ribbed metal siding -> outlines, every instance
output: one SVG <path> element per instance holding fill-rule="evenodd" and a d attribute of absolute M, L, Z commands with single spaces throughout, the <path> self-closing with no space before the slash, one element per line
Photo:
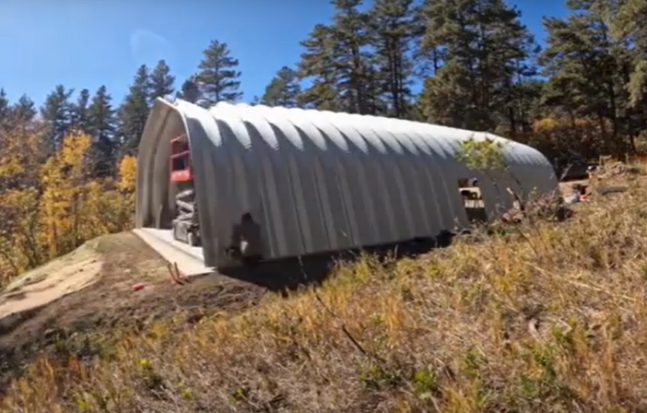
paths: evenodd
<path fill-rule="evenodd" d="M 189 131 L 203 231 L 206 265 L 217 265 L 228 242 L 231 226 L 248 210 L 262 223 L 266 256 L 275 258 L 404 240 L 417 236 L 436 235 L 440 230 L 468 224 L 457 186 L 458 178 L 477 175 L 480 181 L 490 216 L 499 215 L 512 201 L 506 196 L 500 196 L 492 185 L 478 172 L 469 170 L 454 158 L 462 141 L 471 137 L 482 139 L 486 134 L 402 120 L 296 109 L 275 108 L 221 103 L 208 110 L 180 101 L 170 109 L 178 112 Z M 535 188 L 542 192 L 554 190 L 557 183 L 550 164 L 539 152 L 529 147 L 489 135 L 508 143 L 503 153 L 526 193 Z M 158 101 L 149 120 L 140 150 L 152 151 L 160 138 L 146 135 L 160 135 L 157 116 L 169 116 L 168 103 Z M 152 204 L 140 196 L 146 180 L 164 180 L 141 170 L 138 175 L 138 209 L 152 208 Z M 502 176 L 501 188 L 517 186 L 514 180 Z M 143 225 L 143 211 L 138 211 L 138 225 Z M 149 162 L 140 158 L 140 166 Z"/>

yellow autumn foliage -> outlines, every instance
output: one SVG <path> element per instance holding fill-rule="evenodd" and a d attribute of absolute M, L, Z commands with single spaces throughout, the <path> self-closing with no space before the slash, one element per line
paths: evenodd
<path fill-rule="evenodd" d="M 42 144 L 41 133 L 35 129 L 6 132 L 0 138 L 0 143 L 3 149 L 0 153 L 0 252 L 0 284 L 20 273 L 73 250 L 87 240 L 103 234 L 123 231 L 131 227 L 134 210 L 134 199 L 136 159 L 131 157 L 124 158 L 119 165 L 118 180 L 92 178 L 91 138 L 78 132 L 64 137 L 60 148 L 46 156 Z M 40 165 L 36 163 L 40 158 L 44 161 Z"/>
<path fill-rule="evenodd" d="M 22 127 L 9 130 L 4 130 L 0 137 L 0 147 L 2 151 L 2 156 L 0 156 L 0 175 L 1 189 L 13 186 L 35 186 L 39 183 L 37 173 L 38 167 L 45 158 L 46 153 L 43 138 L 43 129 L 35 123 L 28 128 Z"/>
<path fill-rule="evenodd" d="M 136 172 L 137 160 L 134 156 L 126 155 L 121 161 L 119 165 L 118 173 L 119 177 L 119 188 L 123 191 L 134 193 L 136 185 Z"/>

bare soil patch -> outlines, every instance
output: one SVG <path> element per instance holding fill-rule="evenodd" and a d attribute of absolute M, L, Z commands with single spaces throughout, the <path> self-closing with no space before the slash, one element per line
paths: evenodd
<path fill-rule="evenodd" d="M 264 293 L 264 289 L 215 274 L 198 279 L 187 285 L 181 286 L 171 282 L 168 277 L 167 263 L 133 233 L 123 233 L 100 238 L 86 245 L 76 252 L 53 262 L 23 277 L 10 286 L 0 302 L 0 387 L 4 378 L 19 372 L 22 365 L 29 362 L 34 354 L 44 352 L 56 352 L 57 343 L 79 334 L 120 329 L 126 331 L 141 330 L 154 320 L 177 315 L 182 317 L 191 325 L 203 317 L 221 311 L 233 312 L 255 305 Z M 146 286 L 141 291 L 133 291 L 132 286 L 141 282 Z"/>
<path fill-rule="evenodd" d="M 95 282 L 102 268 L 102 263 L 95 252 L 95 256 L 67 265 L 61 264 L 59 268 L 48 268 L 48 273 L 31 275 L 39 279 L 32 281 L 26 281 L 21 285 L 17 285 L 0 296 L 0 320 L 13 314 L 29 310 L 43 306 L 68 294 L 79 291 Z"/>

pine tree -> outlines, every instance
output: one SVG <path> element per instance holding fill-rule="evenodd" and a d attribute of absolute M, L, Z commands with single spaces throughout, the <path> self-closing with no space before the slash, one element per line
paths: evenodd
<path fill-rule="evenodd" d="M 178 97 L 191 103 L 195 103 L 202 98 L 202 92 L 199 86 L 199 82 L 196 74 L 185 80 L 182 85 L 179 92 L 177 93 Z"/>
<path fill-rule="evenodd" d="M 524 96 L 519 92 L 526 90 L 517 86 L 535 74 L 531 58 L 536 48 L 532 35 L 519 21 L 520 15 L 517 10 L 506 5 L 503 0 L 428 0 L 422 8 L 427 24 L 422 44 L 423 52 L 433 51 L 438 69 L 435 76 L 425 79 L 421 102 L 427 120 L 452 126 L 475 130 L 494 130 L 504 124 L 507 132 L 514 136 L 522 122 L 518 117 L 519 107 L 523 106 Z"/>
<path fill-rule="evenodd" d="M 90 100 L 90 94 L 88 89 L 82 89 L 80 92 L 76 102 L 72 108 L 72 128 L 85 132 L 88 130 L 88 108 Z"/>
<path fill-rule="evenodd" d="M 333 56 L 340 96 L 348 112 L 364 114 L 378 114 L 379 110 L 383 105 L 378 99 L 381 94 L 379 76 L 374 67 L 375 55 L 369 48 L 372 38 L 369 13 L 359 11 L 364 0 L 332 0 L 331 2 L 336 9 L 332 26 L 334 43 Z"/>
<path fill-rule="evenodd" d="M 629 104 L 634 108 L 643 107 L 643 112 L 647 98 L 647 3 L 643 0 L 619 0 L 613 1 L 593 2 L 597 9 L 602 9 L 607 16 L 612 16 L 610 24 L 611 33 L 615 40 L 625 45 L 631 60 L 629 77 L 626 81 L 626 87 L 630 95 Z"/>
<path fill-rule="evenodd" d="M 331 62 L 330 58 L 334 44 L 333 37 L 333 30 L 323 24 L 318 24 L 313 29 L 306 40 L 300 43 L 306 50 L 302 53 L 297 72 L 300 80 L 309 79 L 310 86 L 304 89 L 299 97 L 299 103 L 305 107 L 310 108 L 335 111 L 341 109 L 341 105 L 338 99 L 338 89 L 336 81 L 336 74 L 334 66 Z"/>
<path fill-rule="evenodd" d="M 118 111 L 119 123 L 119 129 L 118 133 L 121 146 L 121 156 L 126 155 L 137 155 L 140 139 L 143 134 L 145 126 L 150 110 L 148 99 L 150 95 L 149 88 L 149 76 L 148 69 L 144 64 L 138 68 L 134 81 L 129 88 L 129 92 Z"/>
<path fill-rule="evenodd" d="M 93 160 L 94 172 L 96 176 L 108 176 L 113 174 L 115 162 L 116 143 L 114 137 L 116 126 L 115 111 L 112 107 L 111 102 L 112 99 L 105 86 L 101 86 L 94 95 L 90 106 L 88 109 L 88 126 L 89 132 L 93 139 Z"/>
<path fill-rule="evenodd" d="M 40 111 L 43 118 L 47 123 L 51 130 L 51 148 L 56 151 L 60 146 L 63 138 L 68 132 L 72 124 L 72 105 L 69 100 L 73 93 L 72 89 L 68 90 L 62 85 L 57 85 L 54 91 L 47 96 L 44 104 Z"/>
<path fill-rule="evenodd" d="M 11 116 L 12 122 L 24 124 L 34 119 L 37 113 L 34 101 L 25 94 L 23 94 L 14 105 L 11 106 Z"/>
<path fill-rule="evenodd" d="M 9 126 L 10 122 L 10 118 L 11 108 L 9 100 L 5 91 L 3 88 L 0 88 L 0 130 Z"/>
<path fill-rule="evenodd" d="M 307 106 L 316 108 L 366 114 L 378 114 L 382 105 L 379 100 L 380 90 L 379 77 L 373 65 L 376 55 L 370 50 L 371 36 L 370 15 L 360 10 L 363 0 L 331 0 L 336 12 L 330 26 L 317 25 L 302 44 L 306 48 L 306 52 L 302 54 L 298 72 L 301 79 L 309 79 L 310 86 L 304 90 L 300 100 Z"/>
<path fill-rule="evenodd" d="M 260 103 L 264 105 L 271 106 L 294 107 L 298 106 L 298 98 L 301 92 L 301 88 L 295 71 L 287 66 L 284 66 L 279 70 L 274 78 L 270 82 L 266 88 L 264 94 L 260 99 Z"/>
<path fill-rule="evenodd" d="M 340 96 L 348 112 L 364 114 L 377 114 L 378 109 L 381 105 L 378 99 L 380 93 L 379 76 L 373 66 L 375 54 L 367 49 L 371 42 L 370 14 L 359 10 L 363 4 L 363 0 L 333 0 L 332 3 L 337 11 L 333 18 L 333 36 L 335 43 L 333 50 Z"/>
<path fill-rule="evenodd" d="M 546 41 L 548 46 L 542 54 L 541 61 L 545 67 L 544 74 L 550 76 L 544 99 L 545 104 L 555 109 L 556 113 L 568 116 L 572 120 L 579 116 L 596 119 L 601 132 L 604 150 L 614 153 L 623 153 L 625 149 L 625 142 L 618 138 L 628 135 L 635 135 L 635 125 L 630 121 L 632 109 L 625 107 L 629 97 L 623 87 L 630 77 L 630 60 L 627 56 L 623 57 L 622 47 L 614 42 L 610 35 L 609 23 L 596 7 L 596 1 L 568 1 L 567 5 L 573 12 L 566 19 L 554 18 L 544 18 L 544 25 L 548 34 Z"/>
<path fill-rule="evenodd" d="M 388 104 L 387 114 L 399 118 L 406 118 L 412 111 L 412 99 L 411 86 L 414 67 L 412 54 L 414 42 L 418 41 L 422 33 L 423 27 L 413 6 L 413 0 L 376 0 L 369 12 L 371 21 L 371 30 L 372 42 L 377 54 L 377 72 L 379 76 L 379 93 L 384 95 Z"/>
<path fill-rule="evenodd" d="M 204 97 L 214 104 L 220 101 L 224 101 L 235 102 L 243 98 L 243 94 L 239 90 L 241 72 L 237 70 L 239 64 L 238 60 L 231 56 L 231 52 L 226 43 L 225 44 L 214 39 L 203 53 L 203 58 L 199 65 L 198 79 L 204 86 Z"/>
<path fill-rule="evenodd" d="M 599 5 L 597 1 L 594 8 L 601 10 L 601 14 L 609 18 L 610 34 L 614 42 L 615 48 L 614 52 L 619 60 L 619 71 L 624 87 L 618 91 L 627 93 L 624 116 L 628 128 L 627 133 L 629 137 L 629 144 L 635 151 L 635 139 L 643 129 L 647 121 L 647 5 L 644 1 L 636 0 L 622 0 L 620 1 L 603 1 Z"/>
<path fill-rule="evenodd" d="M 161 98 L 174 93 L 174 87 L 175 77 L 170 74 L 170 69 L 164 60 L 160 60 L 150 75 L 150 93 L 149 97 L 151 106 L 155 98 Z"/>

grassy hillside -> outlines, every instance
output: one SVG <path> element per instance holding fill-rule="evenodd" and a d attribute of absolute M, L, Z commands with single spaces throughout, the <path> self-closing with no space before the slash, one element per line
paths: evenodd
<path fill-rule="evenodd" d="M 96 327 L 55 342 L 56 349 L 33 361 L 22 376 L 11 381 L 0 404 L 2 411 L 39 412 L 374 412 L 634 412 L 647 410 L 647 307 L 645 303 L 647 273 L 647 189 L 635 180 L 631 192 L 594 197 L 589 203 L 575 206 L 575 215 L 565 223 L 530 222 L 490 236 L 475 235 L 458 240 L 451 248 L 435 251 L 418 258 L 380 263 L 370 257 L 342 266 L 322 288 L 293 293 L 288 299 L 273 295 L 245 311 L 218 312 L 218 301 L 202 308 L 211 312 L 198 317 L 186 317 L 188 309 L 178 308 L 139 327 L 141 329 Z"/>

